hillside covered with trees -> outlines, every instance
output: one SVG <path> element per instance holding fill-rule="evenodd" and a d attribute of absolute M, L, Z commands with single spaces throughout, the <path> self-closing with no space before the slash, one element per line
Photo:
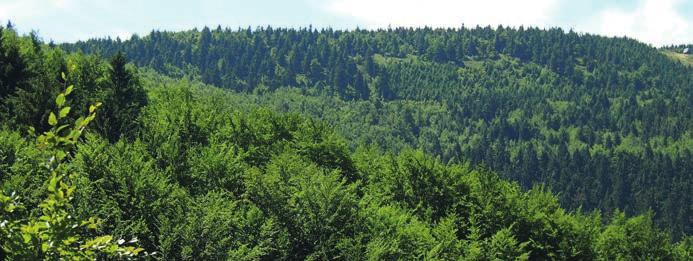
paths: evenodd
<path fill-rule="evenodd" d="M 346 138 L 348 147 L 354 149 L 365 144 L 374 145 L 385 151 L 401 151 L 411 148 L 422 150 L 446 162 L 469 162 L 474 166 L 483 165 L 528 190 L 539 183 L 558 194 L 561 205 L 571 210 L 599 210 L 610 216 L 617 208 L 629 215 L 651 211 L 657 224 L 678 238 L 693 231 L 693 68 L 653 47 L 628 38 L 609 38 L 558 29 L 508 28 L 409 29 L 355 30 L 261 28 L 232 30 L 219 28 L 178 32 L 152 31 L 149 35 L 125 40 L 101 39 L 62 45 L 65 50 L 110 56 L 121 50 L 137 65 L 172 77 L 196 80 L 239 93 L 230 103 L 249 100 L 285 112 L 293 112 L 325 121 Z"/>
<path fill-rule="evenodd" d="M 526 190 L 521 183 L 506 181 L 492 171 L 455 157 L 463 155 L 437 153 L 430 147 L 412 143 L 420 149 L 393 147 L 404 146 L 395 133 L 424 127 L 391 129 L 382 139 L 391 143 L 362 142 L 375 136 L 356 128 L 357 141 L 345 137 L 328 122 L 290 112 L 278 112 L 266 104 L 275 102 L 291 111 L 292 106 L 330 106 L 332 102 L 350 110 L 341 113 L 358 113 L 358 106 L 374 106 L 383 112 L 381 117 L 394 117 L 409 110 L 411 118 L 446 110 L 450 104 L 430 98 L 420 100 L 378 96 L 372 100 L 308 94 L 317 88 L 274 90 L 273 85 L 266 85 L 266 95 L 239 94 L 187 79 L 176 79 L 130 65 L 120 52 L 102 56 L 68 53 L 58 47 L 42 43 L 36 35 L 20 36 L 10 28 L 2 28 L 0 43 L 0 188 L 0 220 L 0 259 L 67 259 L 144 258 L 168 260 L 385 259 L 462 259 L 474 260 L 541 259 L 628 260 L 639 259 L 690 260 L 693 242 L 688 236 L 673 243 L 670 233 L 655 226 L 652 212 L 643 212 L 636 216 L 618 211 L 604 215 L 597 212 L 567 211 L 547 188 L 537 184 Z M 411 62 L 373 55 L 375 70 L 393 70 L 397 68 L 447 68 L 453 64 L 441 65 L 423 60 Z M 679 154 L 678 146 L 653 149 L 661 157 Z M 482 66 L 519 63 L 504 58 Z M 370 74 L 362 74 L 370 87 L 373 83 Z M 672 124 L 679 123 L 681 115 L 672 115 Z M 685 130 L 672 144 L 685 140 Z M 458 73 L 465 73 L 466 67 L 455 66 Z M 330 113 L 325 119 L 344 119 Z M 407 125 L 417 122 L 402 117 Z M 669 100 L 674 107 L 679 97 Z M 488 113 L 485 109 L 469 114 Z M 685 171 L 671 175 L 689 175 Z"/>

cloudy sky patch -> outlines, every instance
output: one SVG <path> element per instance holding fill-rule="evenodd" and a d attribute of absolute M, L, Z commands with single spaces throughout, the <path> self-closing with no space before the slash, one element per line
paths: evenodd
<path fill-rule="evenodd" d="M 584 0 L 580 1 L 560 0 L 329 0 L 265 0 L 243 1 L 203 0 L 197 1 L 165 0 L 0 0 L 0 22 L 11 20 L 22 33 L 37 30 L 44 39 L 67 42 L 107 36 L 126 38 L 134 34 L 144 35 L 153 30 L 182 30 L 197 27 L 222 25 L 224 27 L 241 28 L 271 25 L 277 27 L 331 27 L 339 29 L 364 28 L 377 28 L 402 26 L 421 27 L 425 26 L 444 27 L 499 25 L 520 26 L 555 27 L 610 36 L 627 36 L 657 46 L 670 44 L 693 43 L 693 0 Z"/>

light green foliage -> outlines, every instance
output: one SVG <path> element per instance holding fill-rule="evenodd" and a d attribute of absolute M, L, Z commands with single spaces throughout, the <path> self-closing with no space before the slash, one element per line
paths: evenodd
<path fill-rule="evenodd" d="M 357 198 L 354 184 L 347 184 L 337 171 L 322 169 L 312 164 L 301 161 L 299 157 L 283 154 L 269 163 L 264 174 L 251 175 L 247 184 L 250 198 L 264 209 L 269 210 L 288 231 L 293 249 L 289 252 L 296 256 L 304 256 L 309 259 L 323 259 L 340 255 L 336 246 L 346 239 L 346 235 L 352 234 L 356 224 Z"/>
<path fill-rule="evenodd" d="M 392 156 L 385 156 L 376 159 L 385 163 L 381 168 L 365 173 L 368 187 L 371 192 L 392 203 L 403 203 L 407 208 L 415 210 L 416 214 L 425 220 L 436 221 L 448 214 L 457 214 L 462 215 L 466 207 L 455 200 L 465 197 L 469 190 L 462 178 L 467 169 L 461 166 L 445 166 L 435 159 L 419 151 L 406 150 L 396 157 Z"/>
<path fill-rule="evenodd" d="M 688 260 L 693 259 L 693 237 L 689 236 L 687 236 L 682 239 L 678 244 L 677 243 L 673 252 L 675 257 L 681 260 Z"/>
<path fill-rule="evenodd" d="M 164 259 L 191 260 L 256 260 L 262 257 L 280 257 L 286 254 L 286 235 L 279 225 L 251 203 L 233 199 L 228 193 L 211 192 L 207 194 L 191 199 L 190 206 L 177 216 L 161 217 L 161 248 Z"/>
<path fill-rule="evenodd" d="M 489 259 L 494 260 L 528 260 L 530 253 L 526 249 L 529 242 L 519 243 L 512 233 L 510 228 L 506 228 L 500 230 L 493 235 L 487 243 L 487 248 L 486 253 L 490 254 Z"/>
<path fill-rule="evenodd" d="M 433 257 L 444 253 L 436 253 L 437 242 L 431 233 L 430 228 L 423 222 L 403 209 L 393 206 L 369 206 L 364 212 L 367 226 L 370 237 L 365 249 L 367 256 L 363 259 L 374 260 L 384 260 L 421 259 L 430 255 Z"/>
<path fill-rule="evenodd" d="M 625 219 L 623 212 L 617 212 L 610 223 L 605 229 L 597 240 L 596 250 L 602 260 L 631 260 L 635 259 L 662 260 L 673 259 L 672 250 L 672 246 L 666 243 L 668 240 L 667 235 L 653 228 L 651 214 L 645 215 L 629 219 Z M 682 241 L 681 247 L 685 246 L 686 242 Z M 681 252 L 678 254 L 685 254 Z"/>
<path fill-rule="evenodd" d="M 194 149 L 190 154 L 187 160 L 190 167 L 189 179 L 190 185 L 190 189 L 193 194 L 204 194 L 208 191 L 212 191 L 218 189 L 222 189 L 231 192 L 236 195 L 240 195 L 244 193 L 245 189 L 243 181 L 243 175 L 248 168 L 248 165 L 244 163 L 242 155 L 239 155 L 238 149 L 234 146 L 229 144 L 223 144 L 214 143 L 206 147 Z"/>
<path fill-rule="evenodd" d="M 79 188 L 74 202 L 78 216 L 95 216 L 103 220 L 103 225 L 99 228 L 117 237 L 137 237 L 140 241 L 139 245 L 146 249 L 156 250 L 159 239 L 157 232 L 159 228 L 153 221 L 162 217 L 179 215 L 188 203 L 187 199 L 188 195 L 178 186 L 172 184 L 169 177 L 155 168 L 155 161 L 148 155 L 145 144 L 137 142 L 133 144 L 121 142 L 111 145 L 107 140 L 91 135 L 87 135 L 87 140 L 79 145 L 74 158 L 71 163 L 71 167 L 80 174 L 75 182 Z"/>

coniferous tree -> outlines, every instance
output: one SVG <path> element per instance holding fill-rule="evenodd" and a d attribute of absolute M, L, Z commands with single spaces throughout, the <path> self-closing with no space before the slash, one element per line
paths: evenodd
<path fill-rule="evenodd" d="M 138 118 L 141 108 L 147 104 L 147 96 L 140 83 L 135 71 L 127 66 L 127 59 L 123 53 L 117 52 L 110 60 L 110 67 L 108 71 L 108 81 L 106 93 L 104 99 L 106 103 L 103 120 L 98 121 L 98 125 L 99 131 L 107 137 L 112 143 L 123 137 L 128 138 L 133 138 L 139 126 Z"/>

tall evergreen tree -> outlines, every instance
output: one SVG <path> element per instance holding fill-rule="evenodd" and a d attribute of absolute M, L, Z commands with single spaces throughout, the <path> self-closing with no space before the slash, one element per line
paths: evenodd
<path fill-rule="evenodd" d="M 147 104 L 147 96 L 133 68 L 129 68 L 127 59 L 122 52 L 117 52 L 110 60 L 110 65 L 108 77 L 108 87 L 104 99 L 106 104 L 104 110 L 105 115 L 98 123 L 98 127 L 101 133 L 108 138 L 112 143 L 123 137 L 128 138 L 133 138 L 139 126 L 138 118 L 141 108 Z"/>

